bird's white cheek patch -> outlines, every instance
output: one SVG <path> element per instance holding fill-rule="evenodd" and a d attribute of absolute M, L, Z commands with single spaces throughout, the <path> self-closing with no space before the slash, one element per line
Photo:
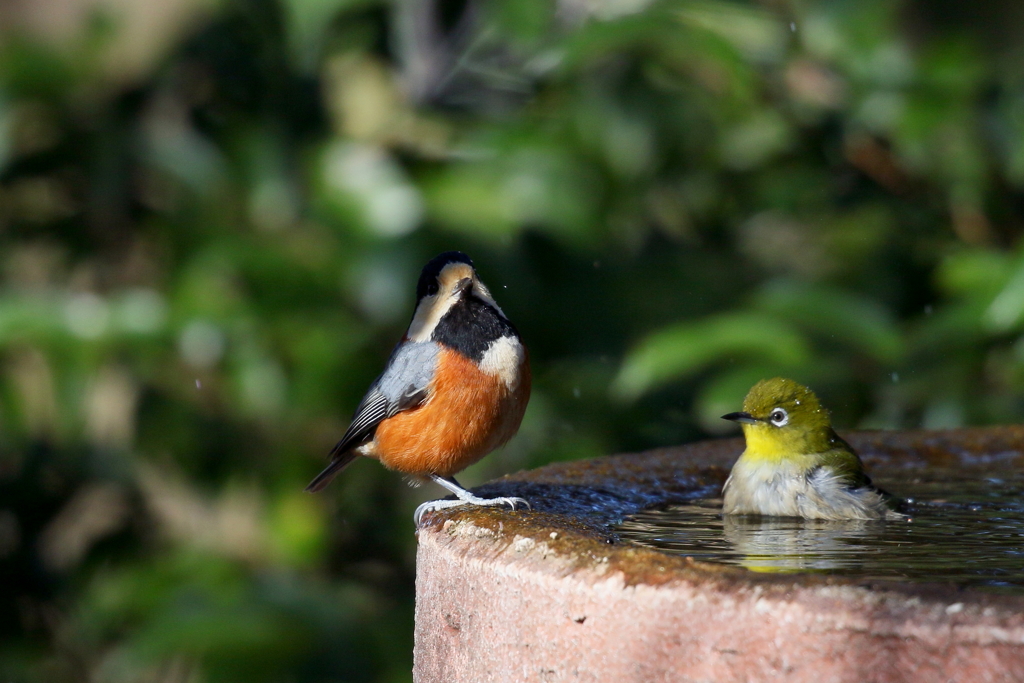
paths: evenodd
<path fill-rule="evenodd" d="M 480 370 L 488 374 L 499 377 L 507 387 L 512 388 L 518 384 L 519 378 L 519 369 L 524 357 L 524 351 L 520 342 L 513 337 L 502 337 L 490 343 L 480 362 Z"/>

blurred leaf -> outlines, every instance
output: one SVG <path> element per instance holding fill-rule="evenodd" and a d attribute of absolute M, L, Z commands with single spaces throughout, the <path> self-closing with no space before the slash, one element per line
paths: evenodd
<path fill-rule="evenodd" d="M 787 29 L 782 18 L 755 6 L 714 0 L 687 0 L 679 5 L 678 16 L 683 22 L 709 31 L 724 38 L 751 59 L 768 62 L 778 61 L 784 52 L 787 36 Z"/>
<path fill-rule="evenodd" d="M 309 72 L 314 70 L 334 19 L 341 11 L 375 5 L 379 0 L 282 0 L 283 9 L 287 23 L 289 44 L 296 63 L 302 71 Z"/>
<path fill-rule="evenodd" d="M 509 34 L 515 38 L 517 44 L 521 46 L 529 45 L 532 47 L 542 43 L 547 36 L 556 10 L 556 3 L 551 0 L 501 0 L 492 4 L 491 10 L 494 14 L 499 25 Z"/>
<path fill-rule="evenodd" d="M 1005 284 L 993 300 L 985 312 L 984 321 L 989 328 L 996 332 L 1003 332 L 1019 327 L 1024 317 L 1024 256 L 1018 258 Z"/>
<path fill-rule="evenodd" d="M 345 142 L 337 142 L 324 149 L 320 171 L 321 193 L 326 206 L 333 208 L 344 222 L 351 225 L 350 217 L 358 217 L 360 223 L 372 234 L 388 237 L 396 237 L 410 233 L 418 227 L 423 213 L 423 201 L 417 188 L 409 182 L 403 169 L 383 150 L 374 146 Z"/>
<path fill-rule="evenodd" d="M 769 283 L 756 294 L 753 302 L 754 306 L 815 334 L 824 340 L 838 342 L 885 364 L 890 364 L 898 360 L 902 347 L 899 331 L 889 313 L 874 301 L 822 285 L 810 285 L 791 280 L 777 280 Z"/>
<path fill-rule="evenodd" d="M 792 366 L 806 361 L 811 352 L 803 338 L 794 328 L 774 316 L 753 312 L 735 312 L 710 317 L 702 320 L 677 324 L 651 334 L 627 354 L 618 375 L 612 385 L 612 394 L 621 399 L 631 400 L 655 387 L 700 371 L 713 363 L 740 358 L 764 358 L 783 366 Z"/>
<path fill-rule="evenodd" d="M 791 142 L 790 130 L 785 120 L 776 112 L 770 111 L 755 112 L 747 119 L 729 130 L 723 138 L 721 152 L 723 161 L 726 166 L 734 169 L 745 170 L 760 166 L 773 156 L 787 149 Z"/>
<path fill-rule="evenodd" d="M 961 249 L 949 255 L 940 263 L 936 273 L 937 284 L 943 290 L 951 295 L 963 298 L 981 298 L 985 299 L 995 296 L 1003 287 L 1014 271 L 1013 263 L 1007 254 L 987 249 Z"/>
<path fill-rule="evenodd" d="M 488 155 L 499 154 L 493 161 L 473 162 L 455 165 L 447 172 L 433 177 L 427 184 L 430 212 L 442 225 L 463 233 L 502 239 L 530 226 L 576 243 L 586 242 L 595 218 L 596 202 L 601 186 L 600 180 L 581 162 L 555 146 L 524 145 L 507 155 L 493 149 Z"/>
<path fill-rule="evenodd" d="M 314 499 L 303 491 L 296 490 L 284 494 L 277 501 L 269 521 L 271 536 L 271 541 L 285 562 L 292 565 L 309 565 L 315 562 L 323 551 L 326 538 L 325 516 L 321 507 Z"/>
<path fill-rule="evenodd" d="M 62 332 L 64 327 L 59 304 L 53 297 L 40 296 L 28 297 L 8 293 L 0 297 L 0 339 L 9 344 L 13 342 L 23 342 L 29 340 L 42 340 L 49 336 Z"/>

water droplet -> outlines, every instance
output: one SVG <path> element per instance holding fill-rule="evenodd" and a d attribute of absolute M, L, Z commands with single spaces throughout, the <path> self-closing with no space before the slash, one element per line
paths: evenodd
<path fill-rule="evenodd" d="M 893 383 L 898 383 L 900 378 L 899 379 L 899 374 L 896 372 L 892 372 L 891 375 L 891 379 Z"/>

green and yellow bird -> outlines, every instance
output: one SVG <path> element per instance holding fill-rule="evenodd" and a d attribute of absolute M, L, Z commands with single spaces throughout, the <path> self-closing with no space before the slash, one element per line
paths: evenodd
<path fill-rule="evenodd" d="M 829 414 L 810 389 L 790 379 L 775 378 L 758 382 L 745 397 L 742 412 L 729 413 L 722 418 L 741 423 L 746 442 L 746 449 L 734 466 L 723 490 L 724 514 L 748 514 L 832 520 L 904 519 L 895 509 L 899 501 L 872 484 L 858 455 L 831 427 Z"/>

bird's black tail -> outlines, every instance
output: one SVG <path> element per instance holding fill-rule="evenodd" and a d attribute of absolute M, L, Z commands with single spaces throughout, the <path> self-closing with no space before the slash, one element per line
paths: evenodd
<path fill-rule="evenodd" d="M 334 458 L 330 464 L 319 474 L 318 474 L 306 488 L 305 491 L 312 493 L 318 492 L 329 484 L 338 473 L 339 473 L 353 461 L 357 455 L 354 449 L 342 453 L 334 454 Z"/>

